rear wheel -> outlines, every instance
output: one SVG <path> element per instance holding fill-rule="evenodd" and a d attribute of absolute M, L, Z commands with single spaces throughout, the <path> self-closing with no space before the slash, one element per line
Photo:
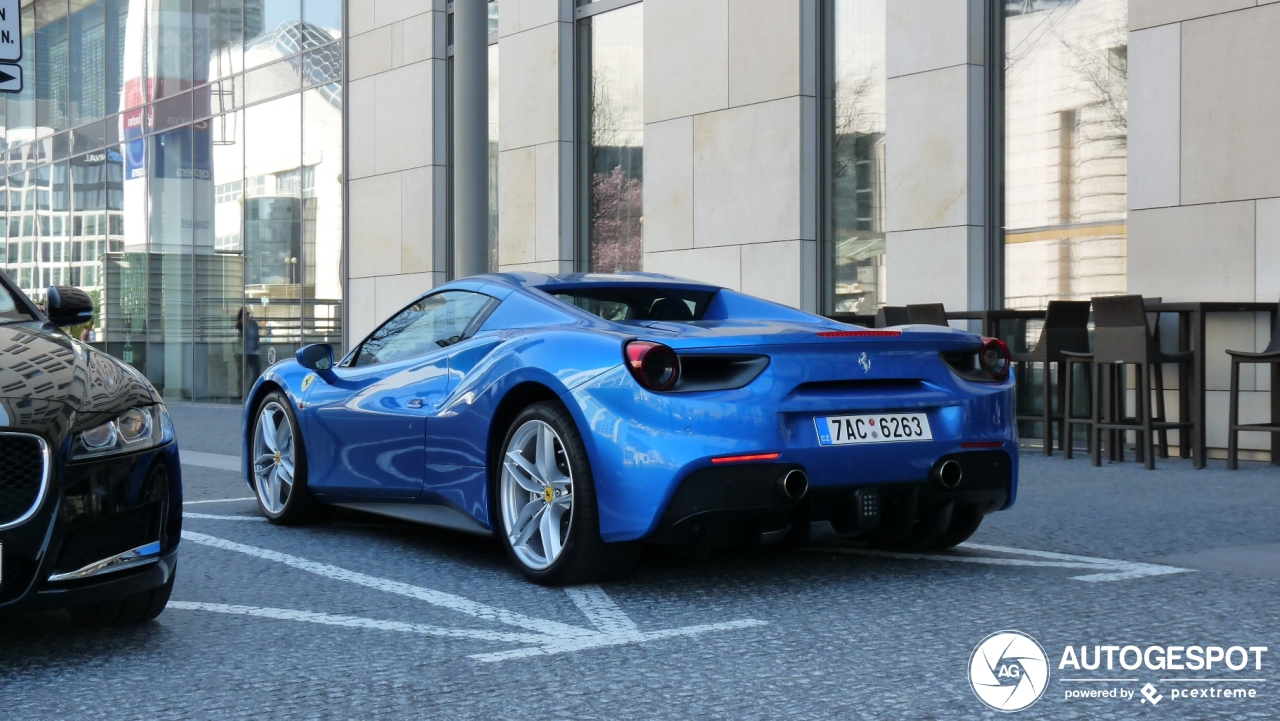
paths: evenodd
<path fill-rule="evenodd" d="M 256 412 L 250 450 L 252 455 L 251 478 L 260 510 L 271 523 L 282 525 L 298 525 L 323 520 L 330 515 L 331 509 L 318 501 L 307 488 L 307 470 L 305 450 L 297 422 L 288 399 L 276 390 L 263 398 Z"/>
<path fill-rule="evenodd" d="M 639 554 L 637 543 L 606 543 L 601 539 L 593 478 L 585 449 L 571 417 L 559 403 L 548 401 L 534 404 L 518 414 L 507 432 L 496 461 L 498 534 L 509 556 L 528 579 L 543 585 L 571 585 L 623 574 L 630 569 Z"/>
<path fill-rule="evenodd" d="M 103 627 L 107 626 L 137 624 L 153 620 L 161 614 L 169 601 L 176 577 L 176 564 L 168 581 L 163 585 L 153 589 L 139 593 L 119 601 L 106 602 L 70 608 L 68 612 L 73 622 L 79 625 Z"/>

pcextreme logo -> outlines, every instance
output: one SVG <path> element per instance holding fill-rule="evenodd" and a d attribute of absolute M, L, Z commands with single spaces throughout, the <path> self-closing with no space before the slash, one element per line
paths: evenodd
<path fill-rule="evenodd" d="M 1013 712 L 1030 707 L 1042 697 L 1048 685 L 1050 672 L 1046 653 L 1041 645 L 1031 636 L 1015 630 L 1006 630 L 992 634 L 981 641 L 971 655 L 969 666 L 969 679 L 972 690 L 981 702 L 996 711 Z"/>

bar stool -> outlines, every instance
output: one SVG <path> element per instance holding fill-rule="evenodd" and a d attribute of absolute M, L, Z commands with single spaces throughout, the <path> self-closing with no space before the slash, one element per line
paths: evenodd
<path fill-rule="evenodd" d="M 949 327 L 944 304 L 940 303 L 932 303 L 928 304 L 906 305 L 909 323 Z"/>
<path fill-rule="evenodd" d="M 1053 450 L 1053 422 L 1058 421 L 1060 436 L 1059 448 L 1066 449 L 1071 442 L 1065 417 L 1068 411 L 1069 397 L 1064 394 L 1068 386 L 1064 378 L 1067 367 L 1064 351 L 1089 355 L 1088 324 L 1091 304 L 1087 301 L 1051 301 L 1048 305 L 1044 324 L 1035 347 L 1028 352 L 1011 354 L 1011 360 L 1023 364 L 1044 363 L 1043 410 L 1041 415 L 1018 415 L 1016 420 L 1041 421 L 1044 425 L 1044 454 L 1051 457 Z M 1056 383 L 1052 382 L 1051 367 L 1056 364 Z M 1059 413 L 1053 413 L 1053 399 L 1056 395 Z M 1019 374 L 1020 380 L 1029 378 L 1028 374 Z"/>
<path fill-rule="evenodd" d="M 876 312 L 875 325 L 876 328 L 882 328 L 901 325 L 906 325 L 911 322 L 908 315 L 906 307 L 890 306 L 883 306 Z"/>
<path fill-rule="evenodd" d="M 1138 432 L 1137 455 L 1147 469 L 1155 469 L 1154 433 L 1158 430 L 1192 429 L 1190 421 L 1169 422 L 1152 408 L 1152 377 L 1162 375 L 1159 364 L 1192 364 L 1193 352 L 1163 353 L 1157 344 L 1148 323 L 1142 297 L 1135 295 L 1092 298 L 1095 323 L 1095 338 L 1091 379 L 1092 390 L 1090 436 L 1093 465 L 1101 465 L 1102 431 L 1110 431 L 1110 456 L 1116 460 L 1124 460 L 1123 436 L 1126 431 Z M 1134 417 L 1126 417 L 1124 411 L 1124 391 L 1120 369 L 1127 365 L 1135 366 L 1137 401 Z M 1103 367 L 1107 371 L 1108 389 L 1103 389 Z"/>
<path fill-rule="evenodd" d="M 1270 424 L 1239 424 L 1239 381 L 1241 364 L 1265 364 L 1273 367 L 1273 379 L 1277 375 L 1274 371 L 1274 366 L 1280 363 L 1280 313 L 1276 313 L 1270 341 L 1266 349 L 1261 352 L 1250 352 L 1230 350 L 1225 351 L 1231 356 L 1231 375 L 1229 409 L 1228 454 L 1227 465 L 1230 470 L 1237 470 L 1238 452 L 1238 440 L 1240 431 L 1280 433 L 1280 418 L 1273 412 Z M 1280 445 L 1273 442 L 1272 449 L 1273 456 L 1280 451 Z M 1273 385 L 1270 392 L 1274 395 L 1280 391 Z M 1273 463 L 1280 462 L 1280 458 L 1272 458 Z"/>

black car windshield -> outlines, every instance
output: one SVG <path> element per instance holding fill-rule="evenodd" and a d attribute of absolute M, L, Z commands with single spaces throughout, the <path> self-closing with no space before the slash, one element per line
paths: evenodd
<path fill-rule="evenodd" d="M 15 297 L 7 284 L 0 282 L 0 322 L 17 321 L 27 321 L 38 320 L 27 309 L 26 305 L 22 303 Z"/>
<path fill-rule="evenodd" d="M 551 292 L 554 297 L 609 321 L 643 321 L 690 322 L 700 320 L 715 294 L 715 290 L 694 290 L 657 286 L 615 286 L 586 288 Z"/>

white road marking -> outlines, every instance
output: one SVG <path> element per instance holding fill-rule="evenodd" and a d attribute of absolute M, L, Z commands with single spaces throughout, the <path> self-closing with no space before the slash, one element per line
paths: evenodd
<path fill-rule="evenodd" d="M 264 522 L 268 519 L 261 516 L 246 516 L 217 515 L 196 513 L 184 512 L 184 518 L 189 518 L 211 520 L 239 521 Z"/>
<path fill-rule="evenodd" d="M 914 560 L 924 560 L 991 565 L 1079 569 L 1099 572 L 1078 576 L 1072 576 L 1073 580 L 1092 582 L 1116 581 L 1189 572 L 1194 569 L 1042 551 L 974 543 L 963 543 L 955 549 L 1028 557 L 1015 558 L 937 553 L 889 552 L 872 549 L 841 547 L 814 547 L 814 551 L 832 551 L 854 555 L 862 555 Z"/>
<path fill-rule="evenodd" d="M 709 632 L 735 630 L 767 625 L 764 621 L 749 619 L 644 632 L 597 585 L 565 589 L 568 596 L 583 612 L 595 628 L 591 629 L 531 617 L 469 600 L 460 596 L 365 574 L 204 534 L 184 530 L 183 539 L 189 542 L 244 554 L 322 576 L 424 601 L 432 605 L 482 619 L 525 629 L 533 634 L 506 634 L 511 639 L 486 638 L 534 645 L 502 652 L 473 654 L 469 657 L 483 663 L 696 635 Z M 389 625 L 398 623 L 279 609 L 259 609 L 255 607 L 189 603 L 177 607 L 325 624 L 439 635 L 440 627 L 412 624 Z M 458 629 L 466 638 L 480 638 L 472 631 Z M 193 514 L 197 517 L 238 519 L 242 517 L 220 517 Z"/>
<path fill-rule="evenodd" d="M 325 625 L 391 631 L 443 637 L 519 643 L 541 643 L 544 637 L 538 635 L 465 629 L 452 629 L 422 624 L 398 622 L 286 609 L 207 603 L 170 601 L 167 607 L 171 609 L 202 611 L 217 613 L 311 623 Z"/>
<path fill-rule="evenodd" d="M 566 593 L 598 631 L 607 635 L 630 639 L 634 641 L 643 640 L 643 636 L 636 625 L 599 586 L 583 586 L 564 588 Z"/>
<path fill-rule="evenodd" d="M 180 464 L 237 472 L 242 471 L 242 466 L 240 456 L 236 455 L 217 454 L 186 450 L 180 450 Z"/>
<path fill-rule="evenodd" d="M 222 503 L 245 501 L 252 501 L 257 500 L 253 497 L 245 497 L 241 498 L 217 499 L 192 501 L 183 500 L 183 506 Z"/>

